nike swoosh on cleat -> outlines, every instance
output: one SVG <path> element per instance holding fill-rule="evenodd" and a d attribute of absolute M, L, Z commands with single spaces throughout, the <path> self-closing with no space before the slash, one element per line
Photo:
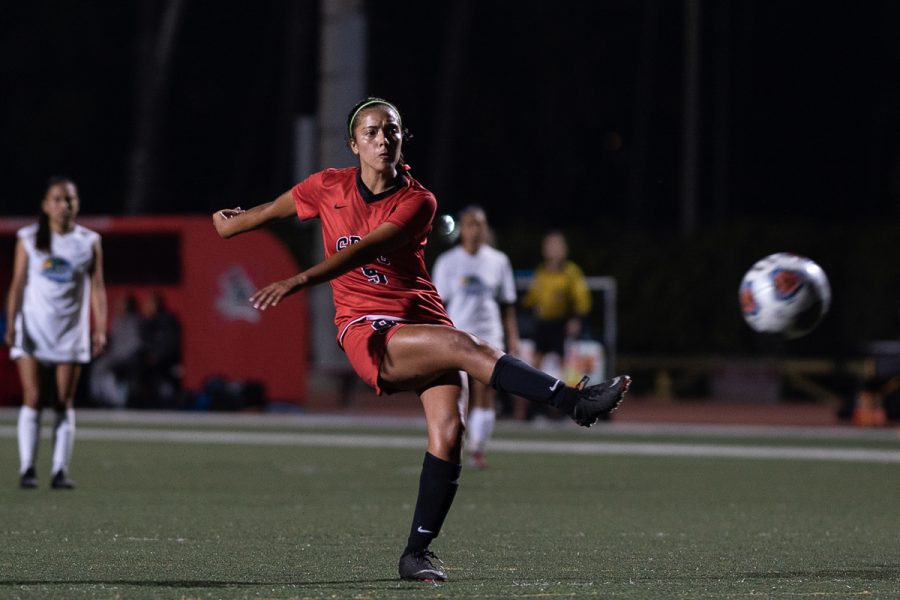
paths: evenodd
<path fill-rule="evenodd" d="M 418 533 L 427 534 L 431 534 L 434 532 L 433 531 L 422 528 L 424 527 L 418 526 L 417 531 Z"/>
<path fill-rule="evenodd" d="M 560 382 L 561 381 L 557 379 L 553 385 L 554 386 L 550 386 L 549 389 L 551 391 L 556 391 L 556 389 L 558 386 Z"/>

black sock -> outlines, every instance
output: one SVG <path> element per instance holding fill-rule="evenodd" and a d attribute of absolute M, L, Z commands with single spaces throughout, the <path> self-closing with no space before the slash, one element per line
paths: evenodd
<path fill-rule="evenodd" d="M 566 386 L 564 382 L 530 366 L 524 362 L 506 353 L 499 359 L 494 368 L 490 382 L 491 387 L 499 391 L 524 397 L 529 400 L 553 406 L 568 414 L 572 414 L 578 398 L 577 391 L 573 388 Z"/>
<path fill-rule="evenodd" d="M 437 537 L 457 491 L 462 466 L 442 460 L 426 452 L 420 477 L 418 496 L 408 542 L 403 554 L 427 549 L 431 541 Z"/>

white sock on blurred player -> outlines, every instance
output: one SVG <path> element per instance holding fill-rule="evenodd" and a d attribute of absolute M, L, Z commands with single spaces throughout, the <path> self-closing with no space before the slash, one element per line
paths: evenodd
<path fill-rule="evenodd" d="M 69 464 L 73 449 L 75 433 L 75 413 L 74 409 L 67 409 L 64 411 L 58 411 L 54 432 L 54 443 L 52 473 L 57 475 L 60 471 L 67 473 Z"/>
<path fill-rule="evenodd" d="M 35 462 L 39 437 L 40 417 L 40 411 L 24 405 L 20 409 L 17 428 L 20 459 L 20 474 L 25 473 L 29 468 L 33 467 Z"/>
<path fill-rule="evenodd" d="M 493 410 L 478 407 L 474 407 L 470 413 L 469 436 L 469 444 L 472 451 L 483 451 L 486 441 L 489 439 L 494 427 L 495 415 Z"/>
<path fill-rule="evenodd" d="M 470 411 L 467 424 L 468 438 L 467 448 L 469 452 L 476 452 L 481 450 L 482 435 L 481 434 L 482 428 L 481 409 L 477 407 L 473 407 Z"/>
<path fill-rule="evenodd" d="M 492 408 L 488 409 L 480 409 L 483 411 L 482 432 L 482 452 L 487 443 L 492 437 L 496 420 L 496 411 Z"/>

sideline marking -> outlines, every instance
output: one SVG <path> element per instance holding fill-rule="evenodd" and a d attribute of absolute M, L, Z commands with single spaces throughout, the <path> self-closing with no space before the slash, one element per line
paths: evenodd
<path fill-rule="evenodd" d="M 863 462 L 900 464 L 900 450 L 853 448 L 801 447 L 627 442 L 602 442 L 519 440 L 494 439 L 491 443 L 491 452 L 556 454 L 678 457 Z M 425 436 L 352 435 L 344 434 L 214 431 L 119 428 L 115 429 L 79 427 L 76 436 L 80 440 L 113 441 L 131 441 L 281 446 L 337 447 L 342 448 L 421 449 L 427 444 Z M 0 438 L 12 438 L 16 437 L 16 427 L 0 425 Z"/>

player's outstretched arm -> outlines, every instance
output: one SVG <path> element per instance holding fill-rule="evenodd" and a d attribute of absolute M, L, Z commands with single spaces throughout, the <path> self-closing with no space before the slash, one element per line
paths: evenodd
<path fill-rule="evenodd" d="M 286 218 L 295 214 L 295 207 L 291 192 L 287 191 L 274 200 L 247 210 L 243 210 L 239 207 L 216 211 L 212 216 L 213 224 L 220 237 L 227 239 L 236 235 L 259 228 L 266 223 L 272 220 Z"/>
<path fill-rule="evenodd" d="M 260 310 L 277 305 L 282 298 L 305 288 L 329 281 L 345 273 L 374 261 L 377 257 L 388 254 L 409 242 L 409 237 L 401 228 L 392 223 L 383 223 L 366 235 L 357 243 L 350 245 L 310 268 L 290 278 L 273 283 L 257 291 L 250 299 L 254 307 Z"/>

